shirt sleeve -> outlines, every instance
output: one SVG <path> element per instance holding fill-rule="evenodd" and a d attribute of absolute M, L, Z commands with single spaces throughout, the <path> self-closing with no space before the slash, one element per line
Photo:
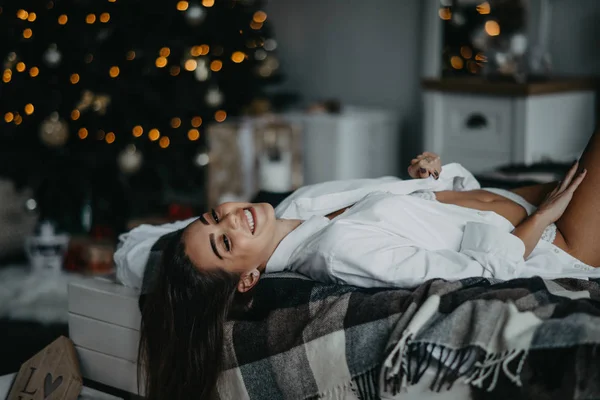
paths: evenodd
<path fill-rule="evenodd" d="M 193 218 L 185 220 L 156 226 L 144 224 L 137 227 L 130 231 L 119 236 L 119 241 L 114 257 L 116 269 L 117 280 L 124 285 L 132 288 L 140 289 L 143 281 L 143 276 L 149 257 L 151 249 L 161 236 L 184 228 L 197 218 Z"/>
<path fill-rule="evenodd" d="M 460 250 L 430 250 L 399 243 L 394 237 L 375 232 L 370 235 L 366 232 L 358 238 L 346 240 L 342 246 L 336 246 L 335 252 L 330 255 L 328 261 L 329 274 L 334 282 L 364 287 L 415 287 L 430 279 L 437 278 L 456 280 L 471 277 L 491 277 L 505 280 L 515 278 L 520 266 L 523 262 L 524 245 L 519 239 L 494 227 L 483 224 L 467 225 Z"/>

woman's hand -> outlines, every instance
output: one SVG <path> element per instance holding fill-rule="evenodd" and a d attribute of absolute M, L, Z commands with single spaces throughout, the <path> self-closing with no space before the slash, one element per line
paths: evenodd
<path fill-rule="evenodd" d="M 585 169 L 577 173 L 578 165 L 578 161 L 570 168 L 563 181 L 559 182 L 556 188 L 546 196 L 545 200 L 541 203 L 536 212 L 548 225 L 557 221 L 563 214 L 571 200 L 575 191 L 581 183 L 587 174 L 587 170 Z"/>
<path fill-rule="evenodd" d="M 441 161 L 440 157 L 436 154 L 431 152 L 425 152 L 410 161 L 411 163 L 408 168 L 408 173 L 411 178 L 418 179 L 418 178 L 423 179 L 432 176 L 437 180 L 442 170 Z"/>

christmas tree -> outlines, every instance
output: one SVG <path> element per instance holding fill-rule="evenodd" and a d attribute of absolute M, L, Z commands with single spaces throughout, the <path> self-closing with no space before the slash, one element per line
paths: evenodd
<path fill-rule="evenodd" d="M 33 186 L 38 191 L 43 212 L 54 218 L 79 218 L 75 209 L 93 193 L 103 192 L 105 212 L 127 214 L 125 203 L 121 207 L 118 199 L 129 198 L 132 209 L 149 212 L 169 202 L 168 193 L 184 194 L 202 206 L 206 142 L 204 132 L 207 126 L 241 114 L 257 99 L 269 101 L 265 87 L 280 80 L 276 47 L 261 0 L 197 0 L 193 1 L 137 0 L 20 0 L 0 2 L 0 55 L 4 61 L 0 91 L 0 141 L 5 154 L 0 162 L 1 174 Z"/>

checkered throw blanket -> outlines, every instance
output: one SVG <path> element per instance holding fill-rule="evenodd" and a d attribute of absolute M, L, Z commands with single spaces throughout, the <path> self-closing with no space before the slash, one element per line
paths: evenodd
<path fill-rule="evenodd" d="M 424 391 L 452 391 L 460 386 L 467 389 L 468 396 L 520 399 L 541 398 L 600 398 L 600 282 L 569 279 L 546 281 L 540 278 L 519 279 L 505 282 L 482 278 L 472 278 L 450 283 L 439 279 L 429 281 L 414 290 L 394 289 L 368 289 L 326 284 L 274 274 L 258 283 L 253 309 L 243 318 L 227 323 L 225 339 L 225 367 L 218 384 L 220 399 L 400 399 L 406 391 L 427 380 Z"/>

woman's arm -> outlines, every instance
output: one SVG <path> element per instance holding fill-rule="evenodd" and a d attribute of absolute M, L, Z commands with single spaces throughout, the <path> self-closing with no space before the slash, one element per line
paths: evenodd
<path fill-rule="evenodd" d="M 546 218 L 537 213 L 534 213 L 515 228 L 512 233 L 514 235 L 523 241 L 525 248 L 524 258 L 527 258 L 533 250 L 539 241 L 546 227 L 550 224 Z"/>

